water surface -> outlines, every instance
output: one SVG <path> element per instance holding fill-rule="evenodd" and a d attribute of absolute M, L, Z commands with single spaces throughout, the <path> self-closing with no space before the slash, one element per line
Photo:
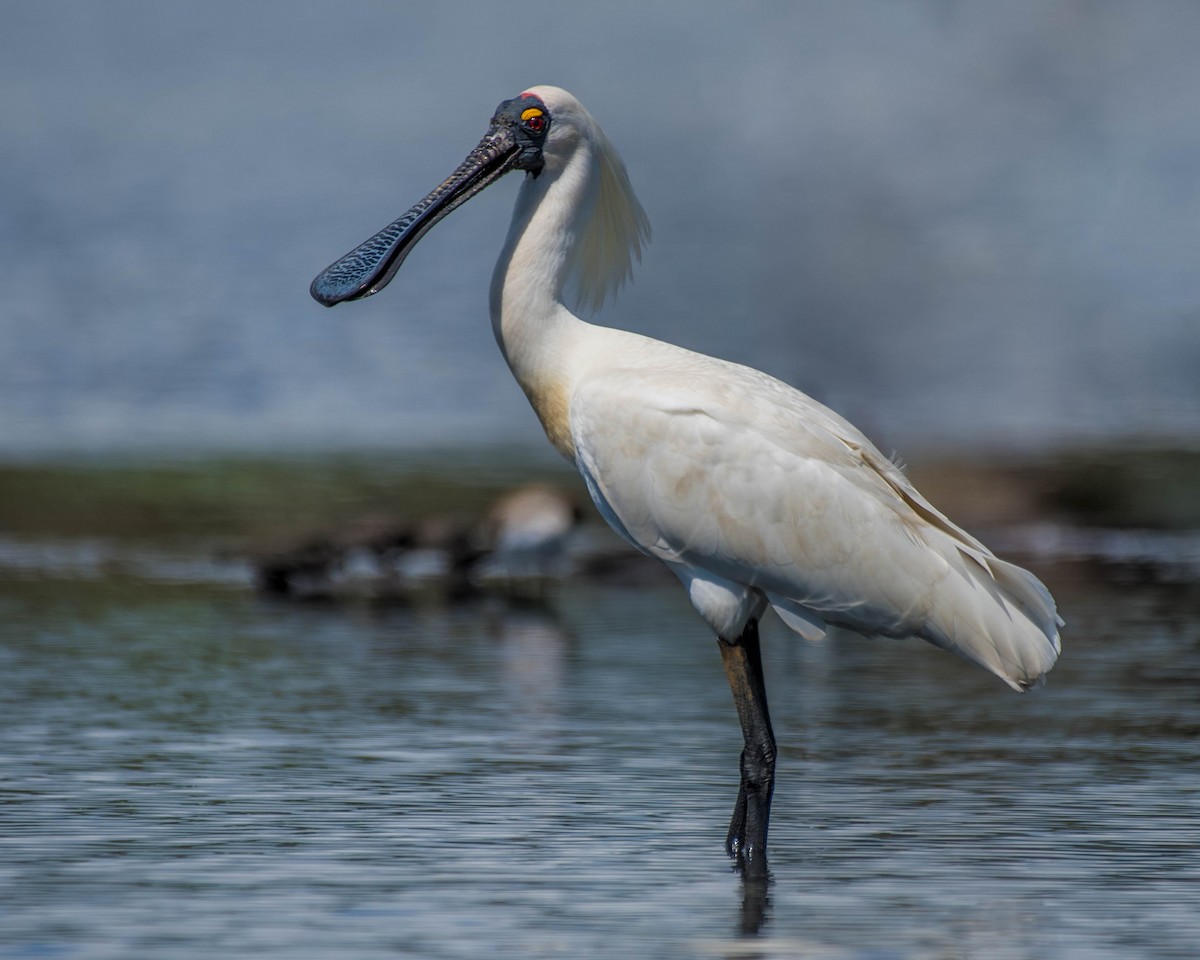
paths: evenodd
<path fill-rule="evenodd" d="M 545 607 L 517 607 L 491 600 L 462 605 L 287 604 L 259 599 L 237 578 L 10 572 L 0 584 L 0 711 L 5 729 L 0 759 L 0 957 L 564 957 L 1192 957 L 1200 934 L 1200 853 L 1196 848 L 1200 714 L 1200 597 L 1193 582 L 1069 561 L 1040 568 L 1070 621 L 1065 655 L 1045 689 L 1022 698 L 964 662 L 919 644 L 872 643 L 846 634 L 808 646 L 771 621 L 763 639 L 781 760 L 772 831 L 772 881 L 763 903 L 729 868 L 720 847 L 735 788 L 739 733 L 714 644 L 672 584 L 635 588 L 564 584 Z"/>

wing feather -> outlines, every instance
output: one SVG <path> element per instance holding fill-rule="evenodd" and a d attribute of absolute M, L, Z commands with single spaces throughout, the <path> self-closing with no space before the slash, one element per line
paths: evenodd
<path fill-rule="evenodd" d="M 1057 617 L 1049 591 L 1031 574 L 1000 559 L 929 504 L 898 469 L 847 421 L 802 393 L 758 371 L 673 348 L 580 378 L 571 400 L 571 428 L 580 467 L 599 506 L 620 533 L 644 551 L 671 564 L 704 571 L 763 593 L 785 613 L 785 622 L 805 635 L 819 635 L 825 622 L 892 637 L 917 636 L 973 659 L 1021 690 L 1051 667 L 1058 652 Z"/>

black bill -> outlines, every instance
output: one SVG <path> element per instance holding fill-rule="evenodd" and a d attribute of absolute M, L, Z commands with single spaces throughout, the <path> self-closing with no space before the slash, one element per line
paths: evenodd
<path fill-rule="evenodd" d="M 509 125 L 494 123 L 488 133 L 459 166 L 454 173 L 401 217 L 322 271 L 311 284 L 310 293 L 318 302 L 331 307 L 340 302 L 364 298 L 381 290 L 393 277 L 409 252 L 421 237 L 442 218 L 515 167 L 520 159 L 522 148 Z"/>

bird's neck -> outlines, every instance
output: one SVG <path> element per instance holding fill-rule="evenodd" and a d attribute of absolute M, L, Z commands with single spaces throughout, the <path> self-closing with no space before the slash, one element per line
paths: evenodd
<path fill-rule="evenodd" d="M 491 321 L 497 341 L 512 372 L 530 400 L 551 442 L 567 459 L 574 459 L 574 450 L 569 431 L 569 396 L 580 354 L 580 344 L 590 325 L 576 317 L 563 303 L 563 294 L 571 273 L 571 259 L 581 228 L 579 217 L 590 212 L 590 171 L 586 156 L 578 156 L 557 170 L 547 168 L 537 178 L 527 177 L 519 193 L 510 230 L 493 275 L 490 294 Z"/>

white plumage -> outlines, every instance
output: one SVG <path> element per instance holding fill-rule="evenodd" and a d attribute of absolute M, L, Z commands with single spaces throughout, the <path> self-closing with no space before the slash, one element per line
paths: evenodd
<path fill-rule="evenodd" d="M 492 321 L 503 352 L 557 448 L 578 466 L 603 517 L 631 544 L 668 564 L 684 583 L 697 610 L 720 637 L 735 637 L 770 604 L 790 627 L 812 640 L 823 636 L 828 623 L 887 637 L 918 637 L 972 659 L 1020 691 L 1034 684 L 1052 667 L 1060 649 L 1056 610 L 1049 592 L 1032 574 L 1002 560 L 939 513 L 859 431 L 837 414 L 787 385 L 758 371 L 627 332 L 594 325 L 575 317 L 563 302 L 574 280 L 592 305 L 623 282 L 648 230 L 621 163 L 596 124 L 574 97 L 555 87 L 534 87 L 528 92 L 544 100 L 554 120 L 545 148 L 545 170 L 522 184 L 509 235 L 492 281 Z"/>

